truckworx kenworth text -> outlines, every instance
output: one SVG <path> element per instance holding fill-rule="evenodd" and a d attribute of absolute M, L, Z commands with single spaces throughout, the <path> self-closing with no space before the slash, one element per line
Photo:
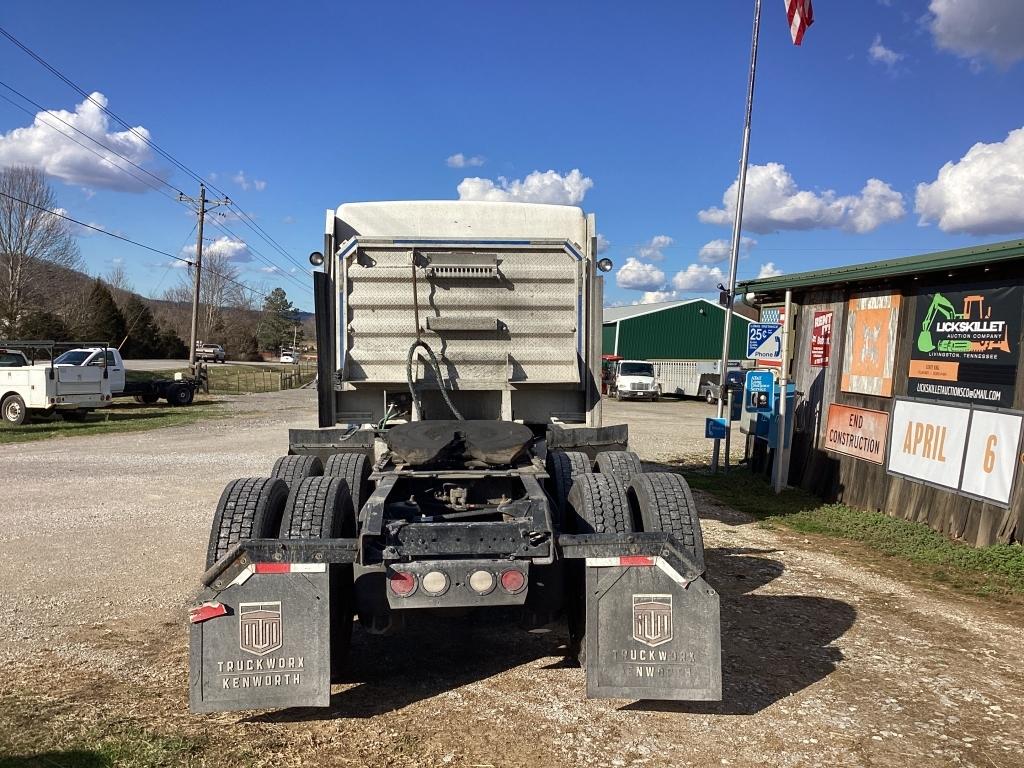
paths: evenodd
<path fill-rule="evenodd" d="M 588 696 L 717 701 L 721 696 L 719 599 L 705 581 L 701 531 L 690 489 L 676 473 L 644 473 L 637 455 L 626 450 L 627 427 L 602 427 L 599 376 L 603 277 L 611 262 L 597 262 L 595 218 L 569 206 L 479 202 L 347 203 L 328 212 L 324 255 L 313 253 L 316 310 L 320 429 L 290 431 L 288 455 L 279 458 L 269 476 L 234 480 L 225 488 L 214 517 L 202 591 L 191 613 L 191 706 L 196 711 L 329 705 L 330 683 L 347 655 L 354 617 L 372 634 L 397 630 L 413 611 L 519 606 L 528 627 L 539 629 L 566 620 L 573 653 L 586 668 Z"/>

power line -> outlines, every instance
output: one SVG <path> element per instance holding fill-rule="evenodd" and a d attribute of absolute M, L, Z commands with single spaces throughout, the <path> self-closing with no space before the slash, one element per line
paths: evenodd
<path fill-rule="evenodd" d="M 195 266 L 194 262 L 168 252 L 139 242 L 132 239 L 84 222 L 69 216 L 30 202 L 4 192 L 0 190 L 0 195 L 21 204 L 68 221 L 83 227 L 122 241 L 146 250 L 186 264 L 191 267 Z M 264 299 L 270 298 L 267 293 L 254 289 L 247 285 L 226 275 L 205 267 L 202 269 L 208 273 L 227 281 Z"/>
<path fill-rule="evenodd" d="M 190 210 L 194 209 L 180 198 L 181 194 L 176 188 L 106 145 L 50 112 L 36 102 L 2 81 L 1 85 L 70 128 L 147 174 L 177 193 L 179 197 L 173 197 L 165 191 L 113 162 L 107 157 L 69 135 L 49 122 L 41 121 L 43 125 L 58 133 L 106 162 L 110 162 L 112 167 L 123 172 L 140 183 L 146 185 L 174 202 L 180 203 Z M 303 290 L 309 290 L 308 286 L 295 278 L 232 231 L 222 227 L 232 238 L 242 243 L 276 272 L 290 279 Z M 25 108 L 0 93 L 0 98 L 34 118 L 38 117 Z M 285 253 L 284 255 L 294 264 L 301 268 L 301 265 Z M 214 219 L 213 223 L 219 226 L 219 222 Z M 245 213 L 238 208 L 240 215 Z M 264 239 L 270 238 L 268 234 Z"/>
<path fill-rule="evenodd" d="M 132 126 L 105 105 L 96 100 L 87 92 L 1 26 L 0 33 L 63 82 L 73 89 L 116 121 L 132 134 L 156 151 L 193 179 L 205 185 L 224 197 L 229 197 L 225 191 L 214 184 L 206 181 L 199 175 L 151 140 L 148 136 L 141 134 Z M 242 218 L 243 222 L 257 233 L 296 267 L 302 268 L 301 263 L 296 260 L 243 210 L 236 203 L 232 205 Z"/>

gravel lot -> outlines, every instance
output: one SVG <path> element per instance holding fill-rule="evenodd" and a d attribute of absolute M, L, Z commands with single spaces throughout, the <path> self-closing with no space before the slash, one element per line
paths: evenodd
<path fill-rule="evenodd" d="M 331 709 L 198 717 L 188 713 L 185 616 L 202 564 L 212 512 L 223 485 L 232 477 L 263 474 L 287 448 L 287 426 L 314 426 L 314 394 L 302 390 L 237 398 L 238 418 L 151 432 L 0 446 L 0 463 L 8 480 L 0 521 L 0 668 L 7 672 L 0 694 L 0 745 L 6 728 L 33 728 L 38 747 L 60 755 L 70 724 L 130 721 L 156 733 L 181 735 L 203 745 L 191 764 L 224 765 L 226 754 L 243 755 L 246 765 L 320 763 L 329 765 L 584 766 L 776 765 L 785 766 L 1019 766 L 1023 764 L 1024 677 L 1020 662 L 1024 625 L 1020 612 L 899 577 L 891 566 L 848 545 L 765 530 L 735 512 L 701 498 L 710 580 L 722 595 L 724 701 L 710 704 L 656 704 L 584 698 L 582 672 L 563 663 L 559 635 L 528 636 L 503 619 L 424 621 L 417 631 L 386 638 L 355 635 L 351 680 L 335 687 Z M 633 446 L 646 462 L 693 461 L 707 454 L 702 421 L 713 409 L 702 402 L 607 403 L 605 423 L 629 421 Z"/>

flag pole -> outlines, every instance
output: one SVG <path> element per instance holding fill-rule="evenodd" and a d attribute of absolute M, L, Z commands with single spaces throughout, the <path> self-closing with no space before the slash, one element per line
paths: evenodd
<path fill-rule="evenodd" d="M 742 218 L 748 162 L 751 125 L 761 10 L 761 0 L 755 0 L 755 6 L 751 50 L 751 54 L 743 136 L 737 188 L 736 206 L 733 226 L 730 259 L 730 267 L 724 321 L 722 351 L 719 374 L 719 393 L 717 411 L 718 419 L 723 417 L 726 400 L 723 389 L 725 384 L 728 367 L 732 314 L 735 294 L 742 226 Z M 713 449 L 712 471 L 718 473 L 721 441 L 715 438 Z"/>

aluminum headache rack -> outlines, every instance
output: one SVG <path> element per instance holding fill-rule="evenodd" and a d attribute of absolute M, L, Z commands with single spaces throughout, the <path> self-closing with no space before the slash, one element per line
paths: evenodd
<path fill-rule="evenodd" d="M 358 539 L 289 540 L 255 539 L 239 543 L 204 574 L 202 592 L 190 618 L 190 706 L 195 712 L 330 705 L 332 610 L 351 610 L 349 605 L 332 606 L 332 600 L 348 601 L 346 590 L 331 587 L 331 570 L 356 562 Z M 556 538 L 560 557 L 580 563 L 584 576 L 586 682 L 588 697 L 681 700 L 719 700 L 721 696 L 719 596 L 703 579 L 703 569 L 669 533 L 653 533 L 562 535 Z"/>

